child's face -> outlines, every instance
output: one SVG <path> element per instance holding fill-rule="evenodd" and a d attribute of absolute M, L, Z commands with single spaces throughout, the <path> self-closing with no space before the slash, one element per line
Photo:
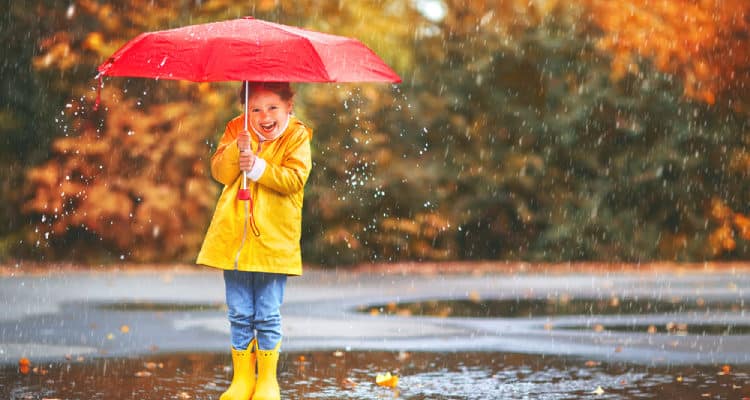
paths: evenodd
<path fill-rule="evenodd" d="M 261 89 L 254 92 L 248 99 L 248 118 L 252 128 L 259 134 L 266 139 L 272 139 L 278 136 L 285 127 L 292 109 L 292 102 L 283 100 L 279 95 L 273 92 Z"/>

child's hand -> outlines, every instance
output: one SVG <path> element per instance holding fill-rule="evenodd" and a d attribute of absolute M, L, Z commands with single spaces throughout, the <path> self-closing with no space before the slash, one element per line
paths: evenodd
<path fill-rule="evenodd" d="M 249 132 L 245 131 L 243 131 L 238 135 L 237 140 L 237 145 L 241 153 L 242 152 L 250 152 L 251 150 L 250 141 L 250 137 Z"/>
<path fill-rule="evenodd" d="M 237 141 L 237 145 L 240 150 L 239 165 L 241 171 L 249 171 L 251 170 L 255 160 L 255 155 L 252 153 L 250 143 L 250 137 L 248 131 L 242 131 L 238 136 Z"/>
<path fill-rule="evenodd" d="M 255 155 L 250 150 L 246 151 L 240 152 L 239 162 L 239 166 L 241 171 L 247 171 L 249 172 L 252 168 L 254 164 L 255 160 Z"/>

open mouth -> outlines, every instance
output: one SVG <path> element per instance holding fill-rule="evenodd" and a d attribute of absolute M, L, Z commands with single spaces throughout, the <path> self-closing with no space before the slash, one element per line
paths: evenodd
<path fill-rule="evenodd" d="M 272 122 L 268 123 L 263 123 L 259 124 L 259 125 L 264 132 L 265 133 L 272 133 L 276 128 L 278 124 L 275 122 Z"/>

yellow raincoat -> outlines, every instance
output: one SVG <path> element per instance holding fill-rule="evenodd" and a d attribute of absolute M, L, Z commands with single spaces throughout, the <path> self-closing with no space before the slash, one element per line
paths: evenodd
<path fill-rule="evenodd" d="M 265 168 L 257 181 L 248 180 L 253 207 L 252 212 L 260 234 L 256 236 L 248 225 L 245 241 L 241 247 L 245 221 L 245 201 L 237 201 L 237 193 L 241 186 L 242 176 L 239 166 L 239 150 L 236 139 L 243 128 L 243 118 L 242 114 L 228 123 L 217 149 L 211 160 L 211 171 L 213 178 L 225 185 L 218 202 L 196 262 L 216 268 L 298 275 L 302 274 L 300 239 L 304 187 L 312 165 L 310 145 L 312 130 L 292 116 L 286 129 L 277 139 L 260 142 L 258 135 L 251 131 L 251 148 L 258 158 L 265 161 Z"/>

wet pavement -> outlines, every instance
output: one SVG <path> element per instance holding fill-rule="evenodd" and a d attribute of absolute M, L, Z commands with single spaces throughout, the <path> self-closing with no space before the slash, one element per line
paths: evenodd
<path fill-rule="evenodd" d="M 654 273 L 591 275 L 435 275 L 431 276 L 312 271 L 299 278 L 290 278 L 282 311 L 285 330 L 285 351 L 333 350 L 338 349 L 394 351 L 505 351 L 534 354 L 576 356 L 604 361 L 625 361 L 645 364 L 750 363 L 750 337 L 746 334 L 696 334 L 688 331 L 638 332 L 605 327 L 635 325 L 661 327 L 684 324 L 690 327 L 707 323 L 729 327 L 750 325 L 750 318 L 746 310 L 750 277 L 743 272 L 705 273 Z M 21 357 L 53 360 L 65 355 L 86 355 L 123 356 L 184 351 L 221 352 L 228 350 L 228 329 L 223 302 L 223 283 L 220 272 L 198 268 L 186 271 L 52 274 L 48 276 L 3 277 L 0 283 L 0 362 L 15 362 Z M 597 299 L 626 305 L 629 299 L 704 305 L 635 315 L 626 308 L 618 314 L 591 311 L 573 315 L 540 315 L 482 318 L 361 313 L 367 306 L 437 300 L 544 300 L 560 300 Z M 724 307 L 709 307 L 716 302 Z"/>
<path fill-rule="evenodd" d="M 489 352 L 451 353 L 336 351 L 332 352 L 286 352 L 280 357 L 279 378 L 283 399 L 587 399 L 634 399 L 647 398 L 670 399 L 741 399 L 750 396 L 750 377 L 746 371 L 700 366 L 683 366 L 648 368 L 618 363 L 601 363 L 561 357 Z M 177 399 L 217 399 L 231 381 L 230 359 L 227 354 L 205 353 L 176 354 L 131 358 L 99 358 L 83 361 L 74 360 L 40 365 L 41 373 L 19 374 L 14 366 L 0 367 L 0 397 L 12 400 L 70 399 L 129 399 L 152 400 Z M 374 375 L 388 370 L 401 378 L 396 388 L 376 386 Z"/>
<path fill-rule="evenodd" d="M 322 271 L 309 271 L 302 278 L 290 278 L 282 311 L 285 331 L 280 379 L 289 398 L 393 398 L 393 390 L 374 386 L 374 373 L 389 371 L 403 375 L 398 389 L 402 398 L 579 398 L 603 386 L 602 398 L 636 398 L 658 393 L 692 393 L 701 389 L 717 398 L 741 398 L 748 395 L 750 356 L 750 317 L 746 313 L 750 275 L 731 271 L 717 272 L 661 272 L 605 274 L 551 274 L 411 275 Z M 8 393 L 10 398 L 216 398 L 229 380 L 229 330 L 223 303 L 223 283 L 220 272 L 198 268 L 186 271 L 72 273 L 0 278 L 0 396 Z M 454 301 L 493 309 L 495 313 L 486 317 L 458 312 Z M 28 358 L 42 373 L 20 376 L 16 365 L 21 357 Z M 408 304 L 449 304 L 432 313 Z M 515 304 L 515 314 L 492 304 Z M 478 389 L 495 395 L 488 397 L 472 395 Z M 165 392 L 147 390 L 154 385 L 164 388 Z M 143 365 L 164 365 L 149 369 Z"/>

